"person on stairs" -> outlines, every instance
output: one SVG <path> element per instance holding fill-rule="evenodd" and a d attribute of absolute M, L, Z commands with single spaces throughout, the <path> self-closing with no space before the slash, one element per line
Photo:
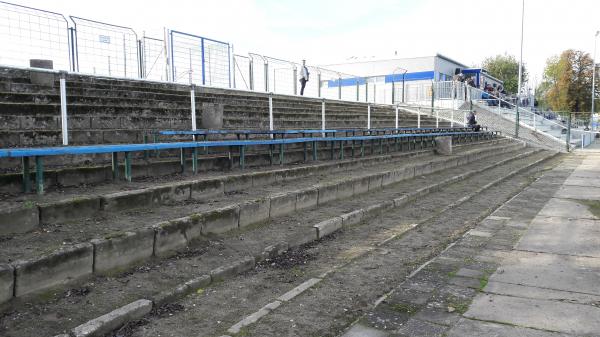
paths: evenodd
<path fill-rule="evenodd" d="M 476 132 L 480 131 L 481 127 L 481 126 L 477 124 L 475 112 L 473 111 L 471 111 L 468 116 L 467 118 L 467 122 L 468 126 Z"/>
<path fill-rule="evenodd" d="M 305 60 L 302 60 L 302 65 L 299 72 L 299 80 L 301 84 L 300 95 L 303 95 L 306 84 L 308 82 L 309 78 L 309 73 Z"/>

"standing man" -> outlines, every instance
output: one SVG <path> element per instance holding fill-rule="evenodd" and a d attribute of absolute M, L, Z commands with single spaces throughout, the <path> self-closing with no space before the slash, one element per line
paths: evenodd
<path fill-rule="evenodd" d="M 306 68 L 305 60 L 302 60 L 302 65 L 300 69 L 299 78 L 300 76 L 299 80 L 301 84 L 300 95 L 303 95 L 306 84 L 308 82 L 309 78 L 309 72 L 307 66 Z"/>

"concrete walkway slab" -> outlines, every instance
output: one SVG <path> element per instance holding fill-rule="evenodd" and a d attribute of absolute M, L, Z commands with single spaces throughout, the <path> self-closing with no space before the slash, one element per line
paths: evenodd
<path fill-rule="evenodd" d="M 488 322 L 476 321 L 468 319 L 461 319 L 446 335 L 449 337 L 525 337 L 569 337 L 573 336 L 567 334 L 543 331 L 526 328 L 504 325 Z"/>
<path fill-rule="evenodd" d="M 564 185 L 556 192 L 555 197 L 561 198 L 572 199 L 595 200 L 600 200 L 600 188 L 596 187 L 586 186 L 580 186 Z"/>
<path fill-rule="evenodd" d="M 565 185 L 576 186 L 583 186 L 600 187 L 600 176 L 599 172 L 593 172 L 593 174 L 583 176 L 579 175 L 573 175 L 565 181 Z M 600 171 L 600 167 L 598 170 Z"/>
<path fill-rule="evenodd" d="M 356 324 L 349 330 L 344 334 L 340 337 L 385 337 L 389 336 L 389 334 L 385 332 L 365 326 L 359 323 L 357 324 Z"/>
<path fill-rule="evenodd" d="M 572 217 L 594 219 L 598 219 L 589 210 L 587 206 L 575 200 L 570 199 L 566 199 L 552 198 L 543 208 L 537 215 L 544 216 L 549 216 L 569 218 Z"/>
<path fill-rule="evenodd" d="M 600 295 L 600 259 L 595 258 L 549 254 L 543 253 L 536 253 L 517 251 L 512 251 L 509 258 L 505 259 L 502 266 L 490 277 L 490 281 L 510 283 L 557 290 L 570 291 L 596 295 Z"/>
<path fill-rule="evenodd" d="M 475 298 L 470 308 L 464 316 L 470 318 L 544 330 L 573 334 L 577 335 L 596 336 L 600 330 L 600 308 L 592 306 L 534 299 L 498 295 L 482 294 Z M 491 336 L 483 334 L 479 336 Z"/>
<path fill-rule="evenodd" d="M 580 293 L 532 287 L 514 284 L 490 281 L 485 288 L 485 292 L 493 294 L 536 299 L 558 301 L 572 303 L 590 305 L 596 305 L 600 304 L 600 296 Z"/>
<path fill-rule="evenodd" d="M 517 244 L 516 249 L 528 251 L 581 256 L 596 257 L 600 258 L 600 220 L 578 219 L 567 219 L 559 217 L 536 217 L 531 223 L 528 234 Z"/>

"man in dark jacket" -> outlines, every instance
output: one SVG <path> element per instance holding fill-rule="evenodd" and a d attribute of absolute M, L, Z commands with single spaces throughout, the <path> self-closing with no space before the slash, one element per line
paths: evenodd
<path fill-rule="evenodd" d="M 470 128 L 477 132 L 480 131 L 481 126 L 477 124 L 475 112 L 473 111 L 471 111 L 468 116 L 467 119 L 467 123 Z"/>

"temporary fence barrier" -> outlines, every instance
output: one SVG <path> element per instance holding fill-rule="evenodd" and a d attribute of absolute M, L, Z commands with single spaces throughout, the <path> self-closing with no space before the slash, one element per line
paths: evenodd
<path fill-rule="evenodd" d="M 137 35 L 132 28 L 110 24 L 73 16 L 70 17 L 74 25 L 75 45 L 75 65 L 74 69 L 79 72 L 103 75 L 136 78 L 141 77 L 140 60 L 140 47 Z"/>
<path fill-rule="evenodd" d="M 168 75 L 166 47 L 164 40 L 143 36 L 141 40 L 142 48 L 141 60 L 142 68 L 142 78 L 151 80 L 166 81 L 168 80 Z"/>
<path fill-rule="evenodd" d="M 41 59 L 52 60 L 54 69 L 71 70 L 70 64 L 69 31 L 69 25 L 67 19 L 61 14 L 0 1 L 0 44 L 2 48 L 0 52 L 0 64 L 29 67 L 29 59 Z"/>

